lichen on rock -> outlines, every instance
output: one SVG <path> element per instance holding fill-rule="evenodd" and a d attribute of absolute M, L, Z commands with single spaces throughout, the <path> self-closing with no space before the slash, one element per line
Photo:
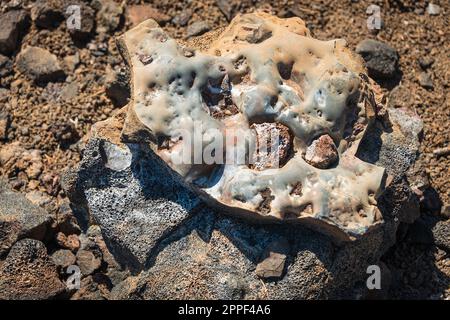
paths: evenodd
<path fill-rule="evenodd" d="M 208 34 L 203 38 L 181 43 L 172 39 L 152 20 L 144 21 L 118 39 L 119 47 L 131 70 L 132 94 L 121 138 L 124 143 L 145 143 L 174 171 L 183 177 L 186 183 L 210 202 L 225 208 L 229 212 L 264 220 L 304 220 L 320 230 L 342 239 L 353 239 L 364 234 L 383 220 L 375 199 L 384 191 L 385 169 L 355 157 L 360 142 L 377 114 L 381 102 L 376 86 L 368 77 L 360 59 L 346 48 L 344 40 L 323 41 L 312 38 L 303 21 L 298 18 L 281 19 L 262 12 L 237 16 L 215 40 Z M 250 151 L 258 148 L 258 131 L 270 127 L 286 128 L 280 136 L 284 148 L 277 149 L 282 161 L 276 166 L 266 165 L 275 161 L 256 156 L 256 163 L 249 164 Z M 209 163 L 201 158 L 199 163 L 193 156 L 196 142 L 200 143 L 202 156 L 214 139 L 209 129 L 224 137 L 231 132 L 239 132 L 234 139 L 223 141 L 220 148 L 215 148 L 212 154 L 228 159 L 236 154 L 244 154 L 246 161 L 229 161 Z M 190 161 L 180 161 L 185 155 L 186 149 L 190 150 Z M 302 187 L 301 194 L 291 192 L 299 183 Z M 264 196 L 269 190 L 271 200 L 268 207 Z M 182 133 L 187 133 L 194 139 L 186 139 Z M 236 137 L 246 137 L 240 143 Z"/>

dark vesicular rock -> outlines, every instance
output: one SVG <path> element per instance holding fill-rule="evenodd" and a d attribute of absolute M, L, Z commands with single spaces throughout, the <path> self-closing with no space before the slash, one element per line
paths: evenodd
<path fill-rule="evenodd" d="M 67 287 L 60 280 L 55 266 L 51 261 L 47 254 L 45 245 L 40 241 L 29 239 L 24 239 L 17 242 L 12 248 L 5 260 L 0 267 L 0 299 L 9 299 L 13 300 L 18 299 L 30 300 L 54 298 L 63 293 Z"/>
<path fill-rule="evenodd" d="M 51 81 L 57 81 L 64 78 L 64 72 L 62 69 L 56 56 L 44 49 L 38 47 L 28 46 L 17 55 L 17 66 L 20 72 L 26 75 L 38 83 L 42 84 Z"/>

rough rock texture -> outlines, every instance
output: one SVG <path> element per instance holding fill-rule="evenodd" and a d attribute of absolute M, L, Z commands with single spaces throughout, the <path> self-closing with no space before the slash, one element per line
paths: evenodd
<path fill-rule="evenodd" d="M 450 228 L 450 224 L 448 220 L 446 221 L 441 221 L 437 222 L 435 226 L 432 228 L 432 232 L 434 240 L 437 246 L 448 252 L 450 252 L 450 240 L 449 236 Z"/>
<path fill-rule="evenodd" d="M 25 238 L 31 238 L 39 240 L 43 240 L 53 219 L 48 215 L 46 211 L 34 205 L 22 195 L 9 189 L 9 187 L 4 180 L 0 180 L 0 208 L 0 257 L 6 254 L 14 243 L 19 240 Z"/>
<path fill-rule="evenodd" d="M 19 48 L 21 40 L 29 26 L 29 17 L 28 13 L 24 10 L 12 10 L 7 12 L 0 15 L 0 54 L 10 55 Z"/>
<path fill-rule="evenodd" d="M 188 26 L 187 30 L 187 34 L 186 37 L 189 38 L 194 36 L 198 36 L 203 34 L 208 31 L 212 29 L 211 28 L 207 22 L 202 21 L 198 21 Z"/>
<path fill-rule="evenodd" d="M 71 265 L 74 265 L 76 261 L 76 258 L 74 254 L 69 250 L 61 249 L 62 250 L 58 250 L 51 255 L 51 259 L 54 264 L 62 268 L 66 268 Z"/>
<path fill-rule="evenodd" d="M 129 76 L 125 70 L 114 70 L 109 66 L 106 71 L 105 82 L 105 93 L 111 100 L 116 107 L 121 107 L 125 106 L 128 102 L 130 98 Z"/>
<path fill-rule="evenodd" d="M 62 0 L 38 0 L 33 6 L 31 10 L 31 18 L 33 22 L 37 27 L 47 29 L 52 29 L 57 27 L 64 19 L 63 12 L 65 8 L 64 4 Z"/>
<path fill-rule="evenodd" d="M 40 241 L 29 239 L 24 239 L 16 243 L 11 250 L 3 263 L 0 267 L 0 299 L 23 299 L 27 300 L 32 299 L 49 299 L 57 296 L 65 291 L 65 285 L 59 280 L 55 265 L 50 260 L 47 254 L 45 245 Z"/>
<path fill-rule="evenodd" d="M 250 163 L 249 166 L 254 169 L 261 170 L 268 168 L 277 168 L 285 164 L 292 152 L 292 137 L 289 131 L 289 128 L 278 123 L 260 123 L 262 124 L 255 123 L 250 126 L 255 137 L 256 145 L 256 149 L 253 155 L 255 159 L 255 163 Z M 263 148 L 270 148 L 270 152 L 258 152 Z M 276 137 L 276 139 L 272 139 L 272 137 Z"/>
<path fill-rule="evenodd" d="M 8 130 L 11 120 L 11 118 L 10 114 L 4 111 L 0 111 L 0 140 L 5 140 L 7 137 Z"/>
<path fill-rule="evenodd" d="M 152 19 L 161 24 L 168 22 L 171 18 L 167 15 L 159 11 L 148 4 L 142 5 L 134 5 L 127 8 L 127 15 L 129 22 L 130 20 L 131 25 L 135 26 L 144 21 L 148 19 Z"/>
<path fill-rule="evenodd" d="M 79 240 L 77 235 L 73 234 L 67 236 L 61 232 L 59 232 L 56 236 L 56 241 L 57 243 L 60 247 L 68 249 L 74 252 L 76 252 L 80 247 L 80 240 Z"/>
<path fill-rule="evenodd" d="M 237 16 L 215 45 L 208 44 L 219 35 L 215 31 L 186 44 L 204 51 L 182 48 L 167 37 L 154 21 L 144 22 L 121 38 L 121 48 L 131 67 L 145 72 L 134 72 L 132 102 L 109 119 L 95 125 L 78 166 L 66 174 L 62 182 L 83 229 L 94 223 L 99 225 L 106 244 L 119 263 L 130 268 L 135 276 L 115 286 L 109 298 L 118 299 L 216 298 L 221 299 L 257 298 L 286 299 L 361 297 L 365 292 L 366 266 L 378 263 L 380 258 L 395 241 L 398 223 L 414 221 L 418 214 L 418 202 L 409 186 L 405 173 L 416 158 L 421 123 L 417 116 L 406 110 L 388 110 L 383 107 L 375 86 L 365 75 L 360 63 L 339 41 L 321 42 L 311 38 L 302 21 L 297 19 L 281 20 L 260 14 Z M 253 170 L 245 163 L 236 170 L 222 174 L 222 178 L 236 176 L 235 189 L 223 184 L 222 193 L 215 193 L 188 175 L 205 174 L 202 167 L 189 168 L 173 166 L 164 155 L 174 145 L 156 133 L 164 132 L 176 116 L 170 116 L 171 108 L 182 114 L 187 106 L 204 121 L 220 127 L 224 120 L 251 129 L 247 119 L 276 110 L 265 121 L 281 123 L 290 129 L 297 153 L 275 175 L 268 170 Z M 288 54 L 277 57 L 282 65 L 273 65 L 254 74 L 263 63 L 252 64 L 252 46 L 261 46 L 260 57 L 282 29 L 285 38 L 292 37 L 299 43 L 300 56 L 323 60 L 304 71 L 305 65 L 285 64 Z M 322 132 L 328 133 L 336 145 L 339 156 L 334 168 L 319 169 L 306 163 L 302 154 Z M 286 105 L 271 106 L 263 101 L 273 76 L 277 79 L 272 85 L 283 83 L 278 101 L 285 101 Z M 293 200 L 296 207 L 275 219 L 263 219 L 262 214 L 274 214 L 273 207 L 281 206 L 280 193 L 284 187 L 283 199 Z M 169 68 L 158 59 L 170 59 L 179 65 L 194 68 L 196 79 L 184 79 L 185 69 Z M 215 119 L 202 108 L 224 108 L 231 103 L 239 110 Z M 300 75 L 300 69 L 312 76 L 327 69 L 334 66 L 324 79 L 306 84 Z M 235 200 L 223 201 L 222 206 L 210 201 L 202 202 L 237 189 Z M 234 49 L 243 50 L 250 58 L 229 62 Z M 239 195 L 239 186 L 257 186 L 258 200 L 253 203 L 254 189 Z M 283 118 L 277 111 L 293 112 L 294 101 L 301 116 Z M 246 207 L 240 218 L 227 214 L 233 206 Z M 225 72 L 212 68 L 217 62 L 230 72 L 229 83 L 223 81 Z M 217 84 L 231 88 L 231 93 L 207 89 Z M 205 52 L 219 47 L 223 54 L 216 56 Z M 138 39 L 145 36 L 148 47 L 141 48 Z M 349 185 L 349 190 L 328 187 L 334 185 Z M 320 117 L 315 109 L 318 103 L 323 104 Z M 366 201 L 363 207 L 352 205 L 362 199 Z M 318 202 L 302 202 L 303 197 L 310 197 Z M 243 68 L 236 73 L 229 71 L 235 66 Z M 347 113 L 349 108 L 354 108 L 353 118 Z M 329 125 L 322 121 L 321 115 L 329 119 Z M 211 73 L 204 74 L 205 63 Z M 385 184 L 384 170 L 389 176 Z M 298 208 L 304 209 L 298 218 Z M 333 133 L 333 126 L 341 128 Z M 159 72 L 160 78 L 151 79 Z M 232 94 L 237 87 L 240 93 Z"/>
<path fill-rule="evenodd" d="M 370 39 L 362 40 L 356 47 L 356 52 L 362 56 L 366 63 L 370 76 L 379 79 L 384 79 L 394 77 L 398 70 L 398 62 L 399 56 L 396 50 L 390 46 L 382 42 Z"/>
<path fill-rule="evenodd" d="M 40 151 L 35 149 L 27 150 L 17 141 L 12 143 L 3 145 L 0 149 L 0 171 L 7 176 L 13 172 L 20 172 L 24 178 L 20 183 L 26 183 L 28 179 L 32 181 L 40 176 L 42 172 L 43 166 L 42 156 Z"/>
<path fill-rule="evenodd" d="M 431 74 L 429 74 L 425 72 L 421 72 L 418 77 L 419 84 L 426 89 L 432 89 L 434 88 L 433 83 L 433 81 L 430 75 Z"/>
<path fill-rule="evenodd" d="M 116 30 L 122 22 L 123 6 L 116 3 L 116 2 L 109 0 L 98 0 L 99 6 L 100 7 L 97 13 L 97 33 L 106 32 L 112 32 Z"/>
<path fill-rule="evenodd" d="M 153 20 L 145 21 L 119 38 L 119 46 L 131 69 L 132 94 L 131 101 L 122 135 L 122 142 L 145 143 L 175 172 L 184 178 L 189 187 L 203 195 L 209 201 L 240 215 L 267 220 L 318 220 L 314 225 L 339 239 L 352 239 L 362 235 L 380 223 L 381 216 L 375 202 L 384 189 L 385 169 L 354 157 L 360 142 L 382 106 L 378 89 L 366 75 L 360 59 L 347 49 L 343 40 L 321 41 L 312 38 L 303 21 L 297 18 L 282 19 L 263 13 L 237 16 L 227 29 L 214 41 L 193 41 L 184 45 L 175 43 Z M 245 159 L 251 158 L 252 150 L 259 149 L 258 139 L 252 133 L 254 124 L 263 122 L 287 126 L 294 139 L 292 154 L 282 168 L 271 170 L 258 170 L 259 166 L 249 166 Z M 327 133 L 338 148 L 338 154 L 317 166 L 309 165 L 301 156 L 321 133 Z M 267 189 L 273 198 L 269 206 L 261 210 Z M 299 182 L 303 187 L 301 195 L 290 192 Z M 201 47 L 194 50 L 196 44 Z"/>
<path fill-rule="evenodd" d="M 0 55 L 0 77 L 5 77 L 9 75 L 13 72 L 13 62 L 8 58 L 6 56 Z"/>
<path fill-rule="evenodd" d="M 322 135 L 317 139 L 313 141 L 306 151 L 305 157 L 305 161 L 317 168 L 325 169 L 331 166 L 338 158 L 338 153 L 335 145 L 332 139 L 329 135 Z"/>
<path fill-rule="evenodd" d="M 79 250 L 76 256 L 78 266 L 79 265 L 82 275 L 89 275 L 91 274 L 100 267 L 101 263 L 101 259 L 100 258 L 95 256 L 91 251 L 83 250 Z"/>

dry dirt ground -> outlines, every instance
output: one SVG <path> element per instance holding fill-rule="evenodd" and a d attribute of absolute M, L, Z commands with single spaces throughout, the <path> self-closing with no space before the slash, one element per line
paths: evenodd
<path fill-rule="evenodd" d="M 448 88 L 450 77 L 449 22 L 450 2 L 433 0 L 440 8 L 439 15 L 430 15 L 426 9 L 429 1 L 396 0 L 372 1 L 343 0 L 277 1 L 156 0 L 152 1 L 126 1 L 116 0 L 120 4 L 130 5 L 149 3 L 157 10 L 161 20 L 165 20 L 164 27 L 174 38 L 181 39 L 187 36 L 188 26 L 198 21 L 205 21 L 213 29 L 225 26 L 233 14 L 262 9 L 283 17 L 298 16 L 304 19 L 315 37 L 321 39 L 345 38 L 353 50 L 362 39 L 371 38 L 386 42 L 399 52 L 399 78 L 382 84 L 392 107 L 406 106 L 415 109 L 424 121 L 423 140 L 416 173 L 425 177 L 421 205 L 422 215 L 448 217 L 450 201 L 450 154 L 436 156 L 432 151 L 450 146 L 450 95 Z M 63 21 L 54 30 L 39 29 L 32 23 L 22 42 L 22 46 L 31 45 L 46 49 L 58 57 L 68 77 L 64 82 L 50 82 L 43 86 L 36 85 L 20 72 L 15 63 L 11 74 L 0 77 L 0 111 L 9 116 L 5 137 L 0 143 L 0 149 L 15 142 L 26 150 L 36 149 L 41 151 L 42 168 L 38 174 L 25 169 L 36 160 L 23 159 L 24 165 L 2 166 L 1 172 L 14 188 L 56 214 L 67 201 L 59 185 L 60 176 L 66 168 L 78 162 L 86 135 L 95 122 L 106 119 L 118 108 L 106 94 L 107 74 L 124 67 L 114 42 L 114 36 L 130 28 L 128 16 L 124 13 L 119 27 L 113 32 L 94 32 L 85 41 L 73 41 Z M 385 256 L 385 262 L 391 270 L 392 284 L 389 296 L 393 298 L 441 298 L 449 296 L 450 259 L 448 253 L 425 241 L 415 241 L 409 229 L 399 236 L 399 243 Z M 382 29 L 375 34 L 367 28 L 367 9 L 372 3 L 381 6 Z M 12 5 L 30 10 L 36 1 L 16 1 L 1 1 L 0 10 L 6 12 Z M 419 82 L 419 75 L 424 72 L 430 75 L 434 88 L 424 89 Z M 74 67 L 68 60 L 75 55 L 79 55 L 79 64 Z M 427 68 L 419 66 L 419 59 L 433 61 Z M 11 58 L 14 64 L 16 55 Z M 180 23 L 184 18 L 186 25 Z"/>

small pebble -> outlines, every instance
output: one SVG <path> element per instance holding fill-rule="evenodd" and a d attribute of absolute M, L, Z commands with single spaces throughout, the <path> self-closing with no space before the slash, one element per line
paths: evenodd
<path fill-rule="evenodd" d="M 430 15 L 439 15 L 440 13 L 440 6 L 437 5 L 432 3 L 429 3 L 427 7 L 427 13 Z"/>
<path fill-rule="evenodd" d="M 198 21 L 188 26 L 186 38 L 191 38 L 189 37 L 197 36 L 201 35 L 205 33 L 211 29 L 208 23 L 204 21 Z"/>
<path fill-rule="evenodd" d="M 430 75 L 428 73 L 422 72 L 421 74 L 420 72 L 418 79 L 421 86 L 426 89 L 434 89 L 433 82 Z"/>

